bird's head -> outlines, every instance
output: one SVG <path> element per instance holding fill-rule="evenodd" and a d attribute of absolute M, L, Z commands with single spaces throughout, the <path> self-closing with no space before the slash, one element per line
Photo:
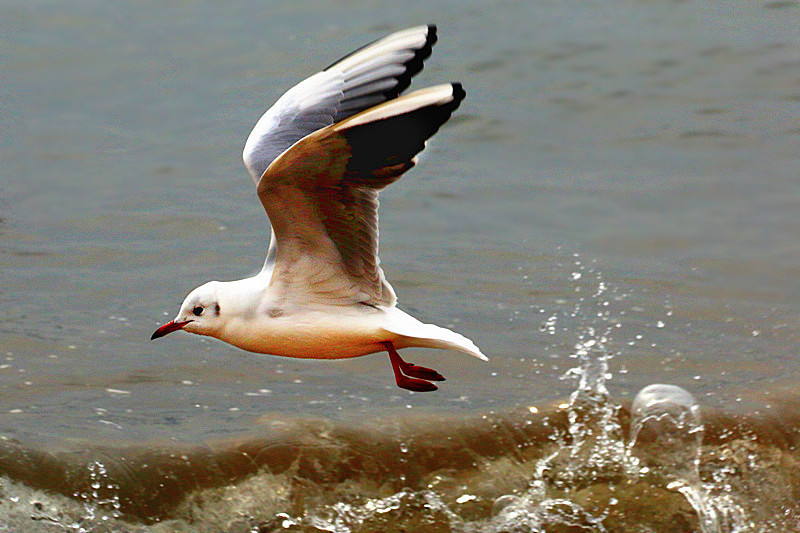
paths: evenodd
<path fill-rule="evenodd" d="M 221 328 L 224 320 L 223 311 L 220 305 L 218 290 L 219 282 L 211 281 L 195 289 L 185 299 L 177 316 L 171 321 L 158 328 L 151 336 L 151 340 L 162 337 L 174 331 L 181 330 L 197 334 L 214 336 Z"/>

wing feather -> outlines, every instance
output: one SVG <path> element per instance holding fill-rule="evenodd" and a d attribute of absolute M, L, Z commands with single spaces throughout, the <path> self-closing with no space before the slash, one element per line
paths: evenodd
<path fill-rule="evenodd" d="M 415 165 L 417 154 L 424 148 L 426 140 L 433 135 L 459 105 L 465 94 L 460 84 L 446 84 L 414 92 L 369 109 L 305 137 L 283 153 L 268 167 L 258 184 L 258 193 L 272 224 L 277 246 L 271 284 L 290 286 L 293 293 L 323 300 L 327 303 L 363 303 L 371 305 L 395 305 L 395 293 L 385 279 L 378 257 L 378 192 Z"/>
<path fill-rule="evenodd" d="M 436 40 L 436 27 L 429 24 L 400 31 L 378 40 L 348 55 L 298 84 L 284 94 L 258 121 L 247 139 L 243 152 L 243 161 L 256 184 L 269 165 L 282 153 L 300 139 L 320 129 L 377 104 L 396 97 L 410 84 L 411 77 L 420 71 Z"/>

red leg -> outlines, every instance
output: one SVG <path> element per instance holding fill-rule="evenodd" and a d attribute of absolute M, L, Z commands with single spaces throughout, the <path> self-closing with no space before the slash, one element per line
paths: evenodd
<path fill-rule="evenodd" d="M 393 348 L 396 359 L 394 360 L 398 361 L 400 370 L 407 376 L 433 381 L 445 381 L 445 378 L 438 372 L 432 369 L 412 364 L 404 361 L 390 343 L 382 343 L 386 346 L 387 344 Z M 389 350 L 388 345 L 386 350 Z"/>
<path fill-rule="evenodd" d="M 413 391 L 422 392 L 437 390 L 437 386 L 424 379 L 418 379 L 414 377 L 410 377 L 403 374 L 406 367 L 414 367 L 428 371 L 431 371 L 422 367 L 416 367 L 416 365 L 411 365 L 402 360 L 391 342 L 381 342 L 388 351 L 398 387 Z M 437 376 L 441 377 L 439 374 L 433 371 Z"/>

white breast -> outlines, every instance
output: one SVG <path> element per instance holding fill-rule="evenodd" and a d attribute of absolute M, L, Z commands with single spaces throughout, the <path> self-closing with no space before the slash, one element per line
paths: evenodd
<path fill-rule="evenodd" d="M 382 310 L 363 306 L 363 310 L 350 307 L 330 308 L 323 310 L 299 310 L 271 316 L 265 313 L 246 319 L 238 318 L 230 321 L 217 337 L 244 350 L 260 353 L 290 357 L 332 359 L 356 357 L 385 350 L 380 341 L 392 340 L 395 336 L 382 328 L 384 320 Z"/>

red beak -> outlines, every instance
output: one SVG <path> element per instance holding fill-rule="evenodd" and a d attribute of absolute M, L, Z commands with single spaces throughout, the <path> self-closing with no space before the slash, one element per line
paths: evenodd
<path fill-rule="evenodd" d="M 160 327 L 152 334 L 151 339 L 152 340 L 162 337 L 168 334 L 181 329 L 187 324 L 192 321 L 190 320 L 182 322 L 175 322 L 174 320 L 165 324 Z"/>

